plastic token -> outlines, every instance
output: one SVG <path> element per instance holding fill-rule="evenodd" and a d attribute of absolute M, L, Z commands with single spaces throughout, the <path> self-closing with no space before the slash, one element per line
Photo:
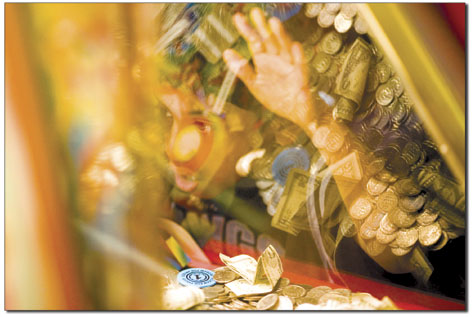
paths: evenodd
<path fill-rule="evenodd" d="M 195 286 L 201 288 L 212 286 L 216 284 L 216 282 L 213 278 L 214 272 L 206 269 L 198 268 L 191 268 L 179 272 L 177 278 L 179 283 L 184 286 Z"/>
<path fill-rule="evenodd" d="M 293 148 L 288 148 L 279 153 L 279 154 L 275 159 L 272 165 L 272 173 L 275 180 L 284 187 L 288 175 L 291 169 L 295 168 L 299 168 L 304 170 L 308 170 L 310 162 L 309 156 L 306 150 L 302 148 L 298 147 L 291 147 Z"/>

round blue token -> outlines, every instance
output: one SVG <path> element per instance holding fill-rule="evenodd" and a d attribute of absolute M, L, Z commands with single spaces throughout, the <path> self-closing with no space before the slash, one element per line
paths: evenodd
<path fill-rule="evenodd" d="M 275 180 L 284 187 L 288 175 L 291 169 L 296 168 L 308 170 L 310 163 L 309 155 L 305 149 L 300 147 L 293 147 L 283 150 L 274 160 L 272 167 L 272 174 Z"/>
<path fill-rule="evenodd" d="M 179 283 L 184 286 L 195 286 L 201 288 L 212 286 L 217 283 L 213 278 L 214 272 L 206 269 L 198 268 L 191 268 L 179 272 L 177 278 Z"/>

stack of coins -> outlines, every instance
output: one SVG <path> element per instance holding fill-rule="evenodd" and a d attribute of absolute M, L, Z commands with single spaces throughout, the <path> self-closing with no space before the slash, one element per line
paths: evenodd
<path fill-rule="evenodd" d="M 348 213 L 354 223 L 347 222 L 342 230 L 349 236 L 353 231 L 349 229 L 356 227 L 366 244 L 366 251 L 372 255 L 378 255 L 388 248 L 396 255 L 406 255 L 415 247 L 436 250 L 442 248 L 449 240 L 464 234 L 465 224 L 465 195 L 443 162 L 437 146 L 424 131 L 423 124 L 414 111 L 414 103 L 406 92 L 401 78 L 395 71 L 381 48 L 360 35 L 368 32 L 368 26 L 357 11 L 357 4 L 309 3 L 304 5 L 304 13 L 308 19 L 315 19 L 319 27 L 303 43 L 305 59 L 309 66 L 311 91 L 320 117 L 310 141 L 330 165 L 346 155 L 351 151 L 357 151 L 361 158 L 364 182 L 361 194 L 350 203 Z M 265 183 L 267 193 L 262 195 L 267 202 L 277 204 L 277 186 Z M 270 180 L 268 165 L 273 163 L 272 159 L 267 161 L 258 173 L 265 171 Z M 282 144 L 287 144 L 283 135 L 278 141 Z"/>
<path fill-rule="evenodd" d="M 205 301 L 191 308 L 193 310 L 258 310 L 262 311 L 269 310 L 319 310 L 336 309 L 367 310 L 390 309 L 398 309 L 386 296 L 383 300 L 379 300 L 368 293 L 355 293 L 348 289 L 342 288 L 333 289 L 328 286 L 321 286 L 313 287 L 309 285 L 301 284 L 292 284 L 288 278 L 281 277 L 271 292 L 263 294 L 236 296 L 225 284 L 234 280 L 239 277 L 232 271 L 226 267 L 220 267 L 214 270 L 214 278 L 216 285 L 204 288 L 202 288 L 204 295 Z"/>
<path fill-rule="evenodd" d="M 340 33 L 346 33 L 353 27 L 356 33 L 361 34 L 366 34 L 368 31 L 368 27 L 366 23 L 358 14 L 357 9 L 357 5 L 352 3 L 324 3 L 326 4 L 318 3 L 307 3 L 305 9 L 305 15 L 309 18 L 316 18 L 319 26 L 323 28 L 328 28 L 332 26 Z"/>
<path fill-rule="evenodd" d="M 449 238 L 454 238 L 462 234 L 463 222 L 457 222 L 446 216 L 440 217 L 440 212 L 444 207 L 438 199 L 433 199 L 428 202 L 429 197 L 412 178 L 406 178 L 400 179 L 393 183 L 382 181 L 371 177 L 366 184 L 366 194 L 361 195 L 353 201 L 349 210 L 349 214 L 356 224 L 360 224 L 358 233 L 365 242 L 369 254 L 375 256 L 381 254 L 388 246 L 393 254 L 399 256 L 407 255 L 415 246 L 437 250 L 443 247 Z M 448 210 L 443 214 L 451 214 Z"/>

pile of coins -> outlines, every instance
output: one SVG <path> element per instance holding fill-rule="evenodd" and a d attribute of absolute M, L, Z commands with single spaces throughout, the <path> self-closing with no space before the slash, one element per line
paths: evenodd
<path fill-rule="evenodd" d="M 416 247 L 424 249 L 439 250 L 450 240 L 465 234 L 465 193 L 456 182 L 444 162 L 436 145 L 426 133 L 414 110 L 414 104 L 406 92 L 401 79 L 395 72 L 381 50 L 365 35 L 369 29 L 362 17 L 358 14 L 357 5 L 345 3 L 308 3 L 302 8 L 307 19 L 316 19 L 315 30 L 302 41 L 304 57 L 309 69 L 309 85 L 319 114 L 310 142 L 324 159 L 327 166 L 337 162 L 352 152 L 357 152 L 363 173 L 359 195 L 350 197 L 346 204 L 350 218 L 342 229 L 345 236 L 354 236 L 358 233 L 364 242 L 367 253 L 376 257 L 389 247 L 394 255 L 403 256 Z M 285 180 L 272 170 L 277 164 L 277 158 L 289 148 L 307 147 L 307 143 L 286 143 L 284 138 L 275 136 L 275 143 L 282 145 L 272 148 L 266 145 L 266 154 L 252 163 L 249 175 L 256 179 L 256 184 L 270 215 L 276 217 L 279 203 L 285 191 Z M 307 166 L 288 166 L 307 170 Z M 270 125 L 279 123 L 276 118 Z"/>
<path fill-rule="evenodd" d="M 324 110 L 318 127 L 311 141 L 326 157 L 329 162 L 336 160 L 352 150 L 356 150 L 362 161 L 362 169 L 365 174 L 364 193 L 350 202 L 349 213 L 359 231 L 360 238 L 366 240 L 368 253 L 375 256 L 383 252 L 388 245 L 395 255 L 406 255 L 416 245 L 438 251 L 450 240 L 464 234 L 465 224 L 465 195 L 453 179 L 444 163 L 436 146 L 425 133 L 421 122 L 413 110 L 414 105 L 406 93 L 402 82 L 378 48 L 357 38 L 353 43 L 345 43 L 345 32 L 350 31 L 352 22 L 356 33 L 362 34 L 367 32 L 360 32 L 357 11 L 353 4 L 306 4 L 305 13 L 308 18 L 318 17 L 318 23 L 325 31 L 316 32 L 317 41 L 312 44 L 317 53 L 310 59 L 311 71 L 316 72 L 314 89 L 325 103 L 333 108 L 331 120 Z M 343 72 L 349 81 L 349 85 L 361 89 L 358 94 L 350 94 L 339 87 Z M 348 55 L 358 51 L 360 55 L 369 53 L 369 57 L 352 61 Z M 360 68 L 359 72 L 347 72 L 346 66 L 349 62 L 353 63 L 352 69 Z M 334 74 L 329 70 L 331 65 L 337 65 Z M 345 230 L 354 235 L 356 230 Z M 332 20 L 335 28 L 330 27 Z"/>
<path fill-rule="evenodd" d="M 357 8 L 355 4 L 343 3 L 308 3 L 305 8 L 305 15 L 310 18 L 316 18 L 319 26 L 323 28 L 334 26 L 339 33 L 346 33 L 353 26 L 355 31 L 359 34 L 366 34 L 368 30 L 368 27 L 366 23 L 362 18 L 358 16 Z"/>
<path fill-rule="evenodd" d="M 400 256 L 407 254 L 418 244 L 423 247 L 429 247 L 434 250 L 442 248 L 447 242 L 447 236 L 442 229 L 440 222 L 444 220 L 440 218 L 437 212 L 425 207 L 427 196 L 420 192 L 420 188 L 413 184 L 410 179 L 401 179 L 392 186 L 375 178 L 371 178 L 367 184 L 367 193 L 357 198 L 349 209 L 349 214 L 359 228 L 359 236 L 368 242 L 368 251 L 371 255 L 376 256 L 382 253 L 386 247 L 390 247 L 393 254 Z M 404 196 L 401 186 L 407 190 L 411 185 L 415 196 Z"/>
<path fill-rule="evenodd" d="M 309 285 L 299 284 L 292 284 L 288 278 L 281 278 L 274 288 L 272 292 L 265 294 L 237 296 L 224 284 L 232 281 L 240 277 L 227 267 L 220 267 L 214 270 L 215 273 L 213 277 L 217 284 L 213 286 L 202 289 L 205 296 L 205 301 L 191 308 L 193 310 L 346 310 L 350 309 L 359 310 L 398 309 L 387 296 L 380 301 L 368 293 L 353 293 L 349 289 L 339 288 L 333 289 L 327 286 L 321 286 L 313 287 Z"/>

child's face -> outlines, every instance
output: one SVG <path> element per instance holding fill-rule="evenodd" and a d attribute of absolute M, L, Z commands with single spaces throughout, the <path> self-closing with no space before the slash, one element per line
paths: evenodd
<path fill-rule="evenodd" d="M 166 87 L 160 91 L 160 98 L 173 116 L 173 125 L 171 130 L 170 137 L 167 141 L 166 153 L 170 161 L 170 167 L 175 175 L 175 184 L 181 190 L 203 198 L 211 198 L 233 185 L 237 181 L 238 177 L 235 171 L 235 165 L 237 161 L 248 149 L 244 136 L 236 133 L 230 134 L 224 120 L 216 115 L 204 112 L 200 107 L 198 99 L 190 93 L 189 94 L 171 87 Z"/>

